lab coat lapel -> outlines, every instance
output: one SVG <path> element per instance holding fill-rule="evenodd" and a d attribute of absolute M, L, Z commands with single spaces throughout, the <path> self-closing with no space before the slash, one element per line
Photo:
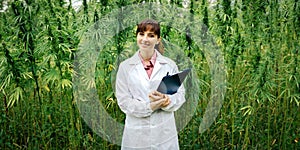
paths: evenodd
<path fill-rule="evenodd" d="M 143 79 L 144 80 L 150 81 L 149 80 L 149 78 L 138 55 L 139 51 L 137 51 L 134 55 L 130 61 L 131 66 L 132 65 L 135 65 L 136 69 L 137 69 L 138 73 L 137 75 L 141 76 Z M 156 50 L 155 50 L 157 54 L 157 56 L 153 71 L 150 77 L 151 80 L 157 73 L 158 73 L 162 66 L 162 65 L 167 63 L 167 62 L 160 53 Z"/>
<path fill-rule="evenodd" d="M 144 79 L 142 80 L 147 80 L 148 82 L 149 78 L 146 71 L 145 71 L 144 67 L 142 63 L 136 65 L 138 73 L 138 75 L 139 75 Z"/>
<path fill-rule="evenodd" d="M 153 69 L 152 73 L 150 77 L 150 79 L 154 78 L 155 76 L 161 68 L 162 66 L 159 61 L 156 61 L 156 62 Z"/>
<path fill-rule="evenodd" d="M 158 73 L 161 68 L 163 64 L 168 63 L 162 58 L 163 56 L 157 51 L 156 50 L 157 56 L 153 71 L 151 75 L 150 79 L 154 78 L 157 73 Z"/>
<path fill-rule="evenodd" d="M 133 65 L 134 65 L 134 66 L 137 71 L 137 75 L 138 77 L 142 77 L 143 80 L 147 80 L 148 81 L 149 79 L 147 74 L 140 59 L 138 55 L 139 51 L 137 51 L 134 55 L 130 61 L 130 64 Z"/>

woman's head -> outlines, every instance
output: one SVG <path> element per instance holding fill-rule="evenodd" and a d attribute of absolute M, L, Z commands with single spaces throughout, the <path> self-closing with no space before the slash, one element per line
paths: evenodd
<path fill-rule="evenodd" d="M 162 45 L 160 41 L 160 26 L 158 22 L 154 20 L 149 19 L 145 19 L 147 20 L 144 20 L 137 25 L 136 35 L 137 37 L 137 43 L 140 49 L 142 49 L 147 50 L 145 49 L 152 50 L 157 49 L 159 52 L 163 54 L 164 50 Z"/>
<path fill-rule="evenodd" d="M 138 35 L 139 32 L 151 31 L 155 33 L 159 39 L 160 37 L 160 26 L 158 22 L 154 20 L 149 19 L 145 19 L 147 20 L 144 20 L 137 25 L 136 35 Z"/>

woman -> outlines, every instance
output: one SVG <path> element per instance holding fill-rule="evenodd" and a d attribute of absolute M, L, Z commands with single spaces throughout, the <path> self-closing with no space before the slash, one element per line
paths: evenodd
<path fill-rule="evenodd" d="M 160 26 L 156 21 L 148 19 L 139 23 L 136 31 L 137 43 L 139 50 L 130 58 L 121 63 L 118 70 L 116 84 L 116 95 L 119 107 L 126 115 L 125 126 L 122 141 L 122 149 L 145 149 L 174 150 L 179 149 L 177 133 L 175 122 L 174 113 L 185 101 L 184 93 L 185 93 L 183 85 L 179 88 L 178 92 L 172 95 L 163 94 L 156 91 L 157 88 L 162 78 L 169 72 L 169 74 L 174 74 L 178 72 L 178 68 L 174 61 L 161 55 L 162 49 L 157 50 L 156 47 L 159 47 L 161 41 L 160 34 Z"/>

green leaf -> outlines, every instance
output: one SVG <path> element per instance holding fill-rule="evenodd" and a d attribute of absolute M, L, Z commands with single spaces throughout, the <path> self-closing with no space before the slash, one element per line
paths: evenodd
<path fill-rule="evenodd" d="M 11 107 L 16 103 L 17 103 L 21 100 L 23 99 L 23 89 L 20 87 L 16 87 L 13 91 L 11 95 L 10 94 L 9 99 L 8 106 Z"/>
<path fill-rule="evenodd" d="M 66 79 L 62 79 L 61 81 L 61 85 L 63 89 L 67 88 L 67 87 L 71 88 L 72 86 L 72 82 L 70 80 Z"/>

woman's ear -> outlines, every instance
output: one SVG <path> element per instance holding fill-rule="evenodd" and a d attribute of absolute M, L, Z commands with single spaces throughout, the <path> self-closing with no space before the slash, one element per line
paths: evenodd
<path fill-rule="evenodd" d="M 161 42 L 161 38 L 159 38 L 156 44 L 159 44 Z"/>

